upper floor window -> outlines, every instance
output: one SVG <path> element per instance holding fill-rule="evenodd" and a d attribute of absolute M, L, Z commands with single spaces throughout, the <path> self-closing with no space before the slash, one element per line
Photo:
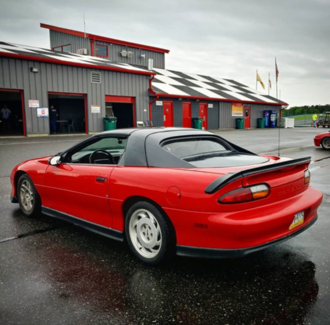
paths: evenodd
<path fill-rule="evenodd" d="M 68 45 L 63 45 L 55 47 L 53 47 L 53 50 L 57 52 L 59 52 L 70 53 L 71 51 L 71 44 L 66 44 Z"/>
<path fill-rule="evenodd" d="M 101 57 L 109 58 L 108 57 L 108 47 L 105 45 L 96 44 L 96 56 Z"/>

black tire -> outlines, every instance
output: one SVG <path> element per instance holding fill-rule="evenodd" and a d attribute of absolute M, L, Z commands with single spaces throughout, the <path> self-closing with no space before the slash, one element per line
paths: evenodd
<path fill-rule="evenodd" d="M 145 201 L 141 201 L 132 205 L 126 214 L 125 223 L 125 231 L 128 244 L 133 254 L 141 261 L 149 265 L 154 265 L 166 262 L 174 256 L 176 244 L 175 234 L 172 226 L 162 211 L 154 205 Z"/>
<path fill-rule="evenodd" d="M 27 174 L 23 174 L 18 180 L 17 191 L 17 196 L 20 208 L 24 215 L 29 217 L 34 216 L 39 216 L 41 213 L 41 202 L 40 197 L 34 186 L 33 182 Z"/>
<path fill-rule="evenodd" d="M 329 150 L 330 148 L 330 137 L 326 137 L 322 139 L 321 144 L 323 148 L 324 149 Z"/>

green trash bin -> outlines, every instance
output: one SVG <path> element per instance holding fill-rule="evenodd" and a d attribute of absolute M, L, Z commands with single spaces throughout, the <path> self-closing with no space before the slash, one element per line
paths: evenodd
<path fill-rule="evenodd" d="M 257 121 L 257 127 L 263 129 L 265 127 L 265 123 L 264 118 L 258 118 Z"/>
<path fill-rule="evenodd" d="M 192 118 L 192 124 L 193 128 L 199 129 L 202 130 L 202 124 L 203 118 L 197 117 L 199 118 Z"/>
<path fill-rule="evenodd" d="M 107 116 L 103 118 L 104 122 L 104 129 L 105 131 L 112 130 L 116 129 L 117 118 L 113 116 Z"/>
<path fill-rule="evenodd" d="M 244 129 L 244 118 L 236 118 L 236 129 Z"/>

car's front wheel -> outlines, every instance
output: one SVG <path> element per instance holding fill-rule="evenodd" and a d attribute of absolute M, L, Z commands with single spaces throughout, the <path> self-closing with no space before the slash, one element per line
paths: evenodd
<path fill-rule="evenodd" d="M 41 201 L 37 191 L 36 190 L 32 181 L 27 174 L 23 174 L 18 181 L 17 191 L 18 201 L 22 212 L 27 216 L 38 216 L 41 212 Z"/>
<path fill-rule="evenodd" d="M 321 146 L 322 144 L 323 149 L 325 149 L 329 150 L 330 148 L 330 137 L 326 137 L 322 139 Z"/>
<path fill-rule="evenodd" d="M 145 201 L 134 203 L 126 214 L 125 227 L 126 236 L 128 244 L 133 253 L 138 259 L 147 264 L 153 265 L 158 264 L 167 260 L 173 256 L 175 251 L 175 236 L 170 223 L 160 210 L 154 205 Z"/>

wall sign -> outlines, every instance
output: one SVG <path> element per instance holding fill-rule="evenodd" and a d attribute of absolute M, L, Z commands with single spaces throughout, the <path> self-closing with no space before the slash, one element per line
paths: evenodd
<path fill-rule="evenodd" d="M 47 108 L 37 108 L 37 117 L 41 118 L 45 118 L 49 117 L 49 109 Z"/>
<path fill-rule="evenodd" d="M 232 106 L 232 116 L 243 116 L 243 104 L 239 103 L 233 103 Z"/>
<path fill-rule="evenodd" d="M 213 108 L 213 103 L 209 103 L 208 106 L 208 108 Z"/>
<path fill-rule="evenodd" d="M 29 107 L 33 108 L 37 108 L 40 107 L 39 100 L 30 100 L 28 101 L 29 103 Z"/>
<path fill-rule="evenodd" d="M 100 106 L 98 105 L 91 105 L 91 113 L 100 113 Z"/>
<path fill-rule="evenodd" d="M 163 105 L 163 101 L 156 101 L 156 106 L 162 106 Z"/>

